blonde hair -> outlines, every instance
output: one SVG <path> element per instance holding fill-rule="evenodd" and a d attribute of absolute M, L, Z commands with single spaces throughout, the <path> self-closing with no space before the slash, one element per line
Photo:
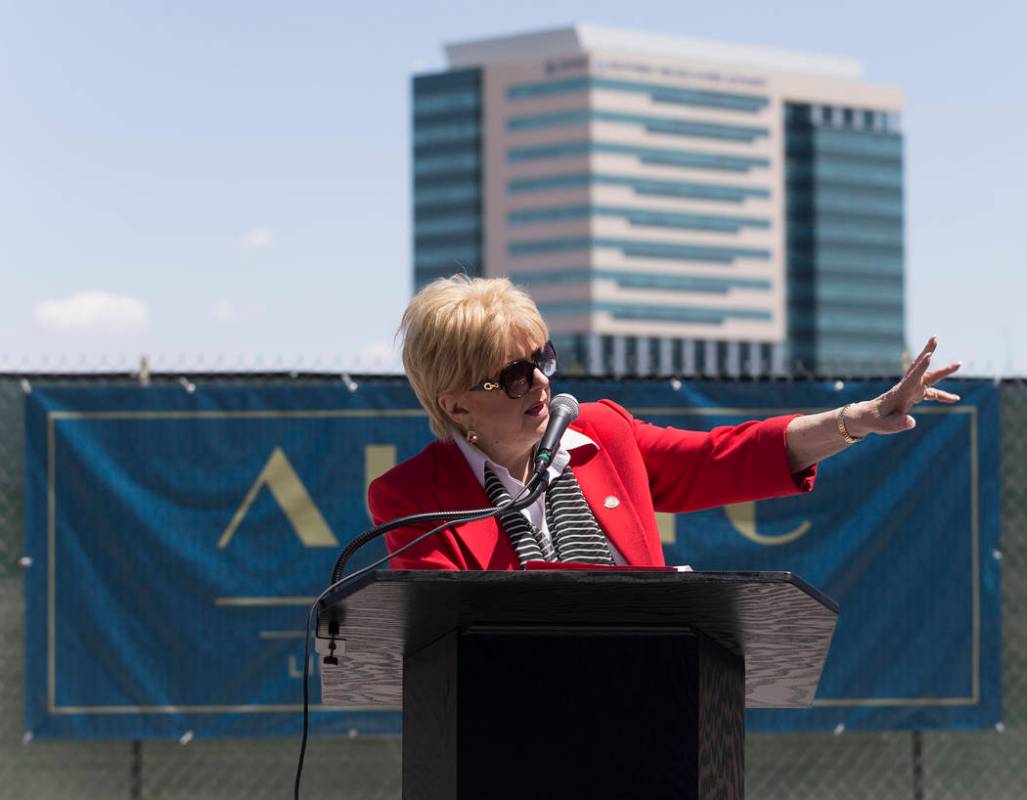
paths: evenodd
<path fill-rule="evenodd" d="M 540 348 L 549 337 L 548 330 L 534 301 L 506 278 L 481 279 L 461 274 L 434 281 L 423 288 L 412 300 L 404 312 L 399 332 L 403 339 L 402 356 L 405 372 L 421 404 L 428 413 L 432 432 L 442 440 L 450 439 L 452 424 L 437 402 L 440 394 L 461 392 L 495 375 L 516 346 L 524 342 Z"/>

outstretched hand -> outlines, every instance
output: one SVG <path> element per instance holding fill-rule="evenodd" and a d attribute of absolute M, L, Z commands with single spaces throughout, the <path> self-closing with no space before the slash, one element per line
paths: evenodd
<path fill-rule="evenodd" d="M 900 381 L 885 393 L 873 399 L 856 404 L 846 415 L 849 431 L 855 436 L 863 436 L 869 433 L 892 434 L 913 428 L 917 424 L 909 412 L 914 405 L 924 400 L 951 404 L 961 400 L 958 395 L 939 389 L 934 385 L 956 372 L 962 365 L 957 361 L 935 370 L 930 370 L 931 359 L 937 346 L 937 337 L 932 336 Z"/>
<path fill-rule="evenodd" d="M 930 370 L 932 356 L 937 346 L 937 339 L 933 335 L 901 380 L 886 392 L 870 400 L 848 404 L 841 408 L 809 415 L 800 415 L 791 420 L 786 430 L 788 462 L 793 473 L 797 473 L 845 449 L 855 439 L 862 438 L 871 433 L 892 434 L 913 428 L 917 424 L 909 412 L 915 404 L 924 400 L 953 404 L 961 399 L 958 395 L 938 389 L 935 384 L 956 372 L 961 365 L 957 362 L 935 370 Z"/>

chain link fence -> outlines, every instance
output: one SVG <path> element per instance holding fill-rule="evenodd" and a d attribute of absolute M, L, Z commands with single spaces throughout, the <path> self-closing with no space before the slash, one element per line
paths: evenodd
<path fill-rule="evenodd" d="M 749 734 L 746 747 L 746 790 L 749 798 L 830 798 L 840 800 L 1012 800 L 1027 797 L 1027 381 L 1005 380 L 1002 386 L 1002 551 L 993 555 L 1003 560 L 1003 722 L 993 731 L 960 732 L 804 734 Z M 162 799 L 281 798 L 290 796 L 299 740 L 259 738 L 193 741 L 185 744 L 166 741 L 31 742 L 23 736 L 24 653 L 23 538 L 23 410 L 25 383 L 21 375 L 0 376 L 0 784 L 0 800 Z M 316 738 L 308 749 L 304 774 L 304 797 L 397 798 L 401 797 L 400 740 L 360 736 Z M 326 380 L 325 374 L 234 374 L 207 375 L 194 380 Z M 139 374 L 31 376 L 31 380 L 113 382 L 140 380 Z M 162 375 L 150 378 L 155 382 L 181 380 Z"/>

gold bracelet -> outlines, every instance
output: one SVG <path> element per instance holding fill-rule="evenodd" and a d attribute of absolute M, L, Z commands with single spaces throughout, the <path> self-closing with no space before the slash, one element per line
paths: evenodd
<path fill-rule="evenodd" d="M 850 434 L 846 426 L 844 419 L 844 412 L 854 403 L 848 403 L 839 410 L 836 420 L 838 431 L 848 446 L 862 440 L 863 437 L 855 437 Z"/>

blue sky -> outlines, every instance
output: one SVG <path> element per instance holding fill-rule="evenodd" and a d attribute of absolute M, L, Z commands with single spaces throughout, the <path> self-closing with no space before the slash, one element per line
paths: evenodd
<path fill-rule="evenodd" d="M 941 337 L 940 357 L 964 360 L 971 374 L 1027 374 L 1027 149 L 1022 145 L 1027 124 L 1027 5 L 991 2 L 950 9 L 936 3 L 800 3 L 591 2 L 400 4 L 217 2 L 0 2 L 0 369 L 130 366 L 145 352 L 156 368 L 372 368 L 387 358 L 396 324 L 410 293 L 409 77 L 414 72 L 444 67 L 443 42 L 584 22 L 847 56 L 862 60 L 868 80 L 899 85 L 907 92 L 907 340 L 916 347 L 933 332 Z"/>

